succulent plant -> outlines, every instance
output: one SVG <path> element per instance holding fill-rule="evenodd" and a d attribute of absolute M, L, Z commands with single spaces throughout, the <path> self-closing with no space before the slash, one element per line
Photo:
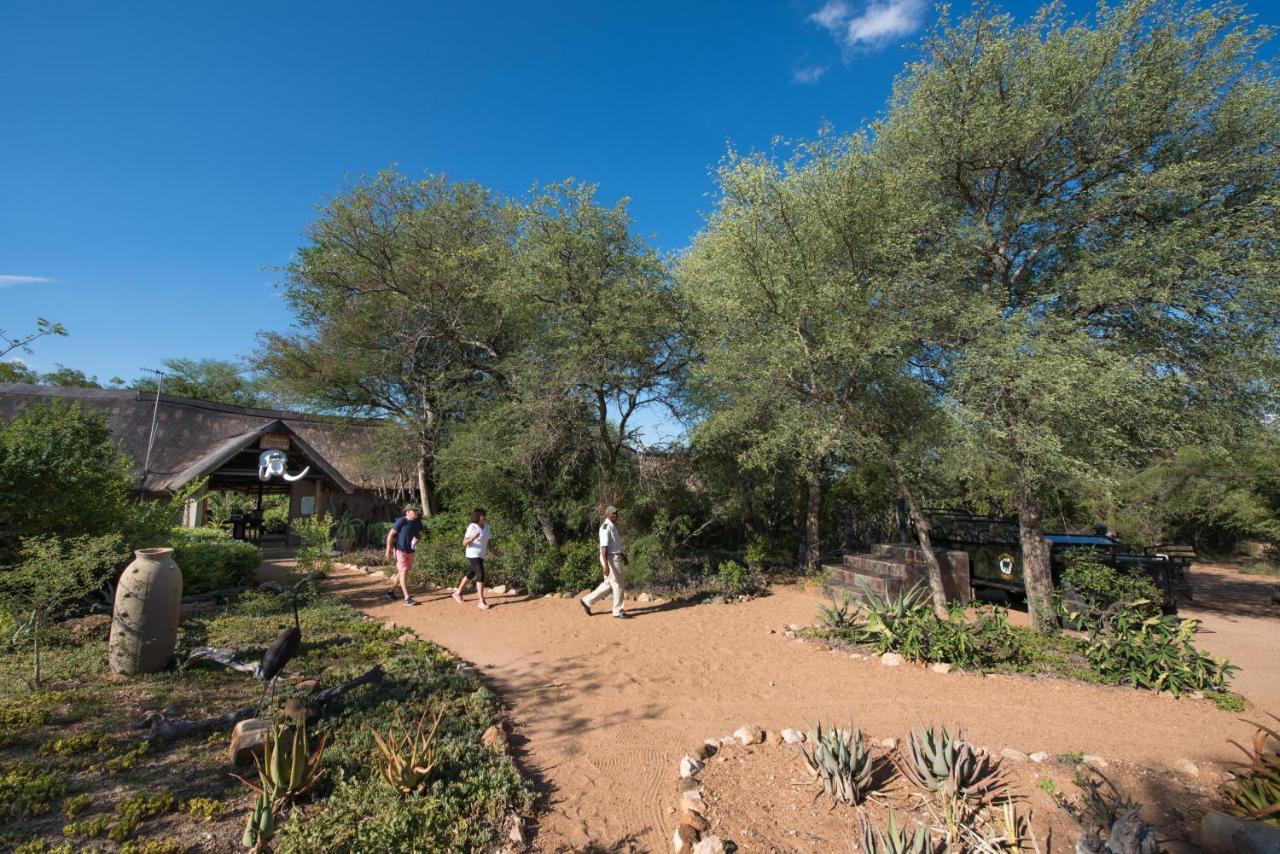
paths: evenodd
<path fill-rule="evenodd" d="M 261 851 L 274 834 L 276 810 L 281 804 L 304 794 L 321 777 L 320 761 L 325 747 L 326 737 L 322 736 L 314 750 L 311 749 L 305 721 L 294 727 L 278 724 L 273 727 L 272 737 L 265 743 L 263 761 L 257 762 L 258 780 L 257 784 L 243 777 L 238 778 L 257 793 L 254 808 L 249 817 L 242 840 L 245 847 Z"/>
<path fill-rule="evenodd" d="M 921 727 L 911 732 L 909 740 L 909 755 L 896 762 L 904 776 L 923 791 L 936 793 L 946 798 L 956 798 L 979 803 L 993 803 L 1007 797 L 1009 785 L 997 761 L 983 751 L 975 750 L 967 741 L 963 730 L 954 736 L 945 728 Z"/>
<path fill-rule="evenodd" d="M 1250 749 L 1233 741 L 1249 758 L 1250 762 L 1230 780 L 1221 787 L 1220 792 L 1227 802 L 1227 812 L 1237 817 L 1280 825 L 1280 751 L 1273 746 L 1273 742 L 1280 741 L 1280 732 L 1266 725 L 1254 724 L 1256 728 Z M 1280 722 L 1274 714 L 1270 716 Z"/>
<path fill-rule="evenodd" d="M 265 850 L 266 846 L 274 836 L 276 826 L 273 801 L 269 793 L 265 791 L 260 791 L 255 799 L 254 807 L 248 818 L 242 840 L 244 847 L 257 851 Z"/>
<path fill-rule="evenodd" d="M 896 826 L 892 809 L 888 813 L 885 830 L 876 830 L 864 816 L 861 821 L 861 845 L 863 854 L 932 854 L 936 849 L 932 839 L 932 828 L 918 822 L 912 831 Z"/>
<path fill-rule="evenodd" d="M 383 737 L 374 731 L 373 736 L 376 743 L 383 775 L 396 790 L 404 794 L 421 792 L 429 782 L 431 774 L 437 763 L 434 741 L 437 730 L 443 718 L 444 711 L 443 706 L 437 713 L 429 731 L 423 736 L 427 715 L 425 711 L 420 718 L 415 731 L 410 732 L 397 711 L 395 724 Z"/>
<path fill-rule="evenodd" d="M 834 801 L 852 805 L 861 803 L 869 790 L 871 777 L 871 755 L 861 730 L 855 730 L 851 727 L 845 732 L 834 727 L 824 730 L 820 722 L 815 729 L 809 731 L 808 742 L 813 747 L 811 752 L 801 745 L 800 750 L 810 770 L 821 779 L 825 791 Z"/>

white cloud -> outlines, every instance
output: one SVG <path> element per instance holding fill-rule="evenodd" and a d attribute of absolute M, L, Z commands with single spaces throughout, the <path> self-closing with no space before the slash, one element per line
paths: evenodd
<path fill-rule="evenodd" d="M 825 28 L 839 45 L 847 52 L 855 49 L 880 47 L 895 38 L 908 35 L 919 29 L 923 23 L 927 5 L 926 0 L 871 0 L 859 14 L 854 14 L 853 9 L 843 0 L 829 0 L 824 6 L 809 16 L 810 20 Z"/>
<path fill-rule="evenodd" d="M 795 69 L 792 73 L 792 82 L 797 84 L 808 85 L 817 83 L 828 70 L 830 66 L 826 65 L 820 66 L 806 66 Z"/>
<path fill-rule="evenodd" d="M 46 277 L 17 275 L 0 275 L 0 288 L 8 287 L 21 284 L 33 284 L 54 282 L 54 279 Z"/>

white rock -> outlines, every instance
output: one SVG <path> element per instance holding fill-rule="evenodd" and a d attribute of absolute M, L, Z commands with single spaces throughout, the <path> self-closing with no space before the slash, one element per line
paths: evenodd
<path fill-rule="evenodd" d="M 507 594 L 508 590 L 505 585 L 497 585 L 489 589 L 489 592 L 495 595 L 503 595 Z"/>
<path fill-rule="evenodd" d="M 1036 751 L 1038 752 L 1031 753 L 1028 758 L 1032 761 L 1037 763 L 1041 763 L 1049 759 L 1049 753 L 1042 751 Z"/>
<path fill-rule="evenodd" d="M 679 825 L 675 831 L 672 838 L 672 851 L 676 854 L 690 854 L 696 841 L 696 832 L 690 827 L 686 825 Z"/>
<path fill-rule="evenodd" d="M 726 747 L 738 743 L 739 741 L 734 735 L 722 737 L 719 741 L 721 747 Z"/>
<path fill-rule="evenodd" d="M 784 631 L 784 636 L 789 639 L 795 639 L 796 635 L 794 631 L 788 629 Z"/>
<path fill-rule="evenodd" d="M 685 778 L 695 776 L 703 767 L 703 763 L 691 756 L 685 755 L 680 762 L 680 776 Z"/>
<path fill-rule="evenodd" d="M 951 669 L 951 665 L 949 663 L 941 662 L 932 665 L 930 669 L 933 673 L 945 674 L 949 673 Z"/>
<path fill-rule="evenodd" d="M 804 742 L 805 738 L 804 734 L 794 729 L 787 728 L 779 731 L 784 741 L 789 744 L 795 744 Z"/>
<path fill-rule="evenodd" d="M 693 850 L 693 854 L 725 854 L 725 847 L 721 839 L 717 836 L 709 836 L 703 838 L 694 845 Z"/>
<path fill-rule="evenodd" d="M 1006 747 L 1000 750 L 1000 756 L 1005 759 L 1022 762 L 1028 761 L 1029 757 L 1020 751 L 1009 747 Z"/>
<path fill-rule="evenodd" d="M 898 744 L 898 740 L 894 737 L 888 737 L 880 740 L 880 746 L 888 750 L 895 750 Z"/>
<path fill-rule="evenodd" d="M 1100 756 L 1096 755 L 1090 755 L 1086 754 L 1082 758 L 1083 763 L 1092 767 L 1099 768 L 1105 768 L 1109 766 L 1106 760 Z"/>
<path fill-rule="evenodd" d="M 903 657 L 899 654 L 890 652 L 888 653 L 884 653 L 880 658 L 881 664 L 887 666 L 900 666 L 903 662 Z"/>
<path fill-rule="evenodd" d="M 764 733 L 759 727 L 753 726 L 744 726 L 735 731 L 733 735 L 741 744 L 746 745 L 757 744 L 763 742 L 764 738 Z"/>
<path fill-rule="evenodd" d="M 682 797 L 680 805 L 683 810 L 701 815 L 705 815 L 707 807 L 699 792 L 695 791 L 686 794 Z"/>
<path fill-rule="evenodd" d="M 1200 772 L 1195 763 L 1190 760 L 1184 758 L 1175 761 L 1174 768 L 1180 773 L 1190 777 L 1198 777 Z"/>
<path fill-rule="evenodd" d="M 638 602 L 646 603 L 650 602 L 654 599 L 650 594 L 646 592 L 641 592 L 637 597 Z"/>

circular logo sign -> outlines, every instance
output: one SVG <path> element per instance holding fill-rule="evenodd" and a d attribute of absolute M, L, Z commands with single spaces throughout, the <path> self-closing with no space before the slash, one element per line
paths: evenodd
<path fill-rule="evenodd" d="M 1015 562 L 1013 556 L 1008 554 L 1004 554 L 999 557 L 998 562 L 999 569 L 1002 575 L 1010 577 L 1013 573 Z"/>

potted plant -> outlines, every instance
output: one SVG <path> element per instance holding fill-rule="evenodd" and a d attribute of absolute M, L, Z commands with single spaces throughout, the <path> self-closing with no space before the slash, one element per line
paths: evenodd
<path fill-rule="evenodd" d="M 363 522 L 346 512 L 334 519 L 333 533 L 335 540 L 335 546 L 341 553 L 349 552 L 358 538 Z"/>

